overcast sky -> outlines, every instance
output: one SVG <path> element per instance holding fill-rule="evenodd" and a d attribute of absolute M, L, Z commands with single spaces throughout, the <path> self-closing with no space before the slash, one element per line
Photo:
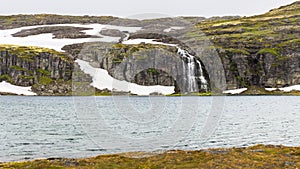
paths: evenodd
<path fill-rule="evenodd" d="M 131 17 L 134 15 L 138 15 L 148 13 L 155 13 L 151 15 L 155 16 L 154 14 L 162 14 L 168 16 L 202 16 L 209 17 L 213 16 L 236 15 L 246 16 L 265 13 L 271 9 L 297 1 L 295 0 L 1 0 L 0 11 L 0 15 L 21 14 L 46 13 L 57 14 L 84 15 L 110 15 L 124 17 Z"/>

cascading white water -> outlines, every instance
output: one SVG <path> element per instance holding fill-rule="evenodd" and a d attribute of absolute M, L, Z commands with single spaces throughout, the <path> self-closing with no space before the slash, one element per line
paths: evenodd
<path fill-rule="evenodd" d="M 182 60 L 182 65 L 183 69 L 182 72 L 183 74 L 181 83 L 183 88 L 181 92 L 185 93 L 189 93 L 198 92 L 201 90 L 205 90 L 207 93 L 208 89 L 208 82 L 204 75 L 202 66 L 200 61 L 194 56 L 188 53 L 188 51 L 182 49 L 176 44 L 169 44 L 161 42 L 156 41 L 153 39 L 138 39 L 128 40 L 128 35 L 127 37 L 123 39 L 123 44 L 140 44 L 141 42 L 153 44 L 157 44 L 176 47 L 179 51 L 177 53 L 181 56 Z M 198 85 L 199 83 L 200 81 L 200 86 Z"/>
<path fill-rule="evenodd" d="M 186 92 L 190 93 L 195 92 L 199 92 L 199 88 L 198 81 L 199 80 L 201 85 L 200 88 L 205 90 L 206 92 L 207 90 L 207 81 L 203 73 L 201 62 L 194 56 L 188 53 L 187 51 L 180 48 L 178 48 L 178 53 L 183 59 L 182 58 L 183 68 L 183 78 L 186 88 Z"/>

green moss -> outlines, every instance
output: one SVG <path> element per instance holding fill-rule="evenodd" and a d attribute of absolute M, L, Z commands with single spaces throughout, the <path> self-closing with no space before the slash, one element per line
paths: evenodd
<path fill-rule="evenodd" d="M 113 63 L 117 64 L 115 63 L 121 63 L 123 60 L 124 59 L 114 58 L 113 59 Z"/>
<path fill-rule="evenodd" d="M 233 55 L 234 54 L 242 54 L 248 56 L 251 54 L 245 49 L 240 49 L 228 48 L 230 49 L 225 49 L 226 53 L 229 53 Z"/>
<path fill-rule="evenodd" d="M 41 69 L 37 69 L 37 71 L 41 74 L 46 76 L 50 76 L 51 74 L 49 71 Z"/>
<path fill-rule="evenodd" d="M 239 83 L 241 86 L 239 87 L 248 87 L 248 85 L 245 80 L 246 79 L 239 76 L 237 76 L 236 79 Z"/>
<path fill-rule="evenodd" d="M 283 42 L 278 45 L 278 46 L 283 47 L 289 47 L 293 45 L 297 46 L 298 48 L 300 45 L 300 39 L 297 38 L 297 39 L 288 40 Z"/>
<path fill-rule="evenodd" d="M 126 45 L 122 44 L 114 44 L 107 54 L 107 56 L 113 63 L 117 64 L 123 62 L 124 59 L 129 57 L 133 57 L 139 60 L 143 60 L 147 58 L 147 56 L 144 56 L 138 52 L 155 49 L 160 50 L 166 50 L 172 52 L 176 51 L 176 48 L 174 47 L 162 45 L 152 44 L 145 44 L 141 43 L 143 44 Z"/>
<path fill-rule="evenodd" d="M 147 70 L 148 73 L 152 73 L 154 75 L 159 75 L 160 74 L 158 70 L 154 68 L 151 68 Z"/>
<path fill-rule="evenodd" d="M 19 66 L 10 66 L 10 69 L 13 69 L 19 71 L 27 71 L 27 70 Z"/>
<path fill-rule="evenodd" d="M 6 81 L 12 84 L 14 84 L 14 82 L 11 77 L 7 74 L 2 75 L 0 77 L 0 81 Z"/>
<path fill-rule="evenodd" d="M 34 76 L 29 76 L 23 75 L 19 75 L 18 78 L 26 80 L 34 79 Z"/>
<path fill-rule="evenodd" d="M 259 54 L 270 54 L 276 56 L 280 56 L 279 51 L 275 48 L 265 48 L 260 50 L 256 53 Z"/>
<path fill-rule="evenodd" d="M 0 46 L 0 51 L 6 51 L 11 54 L 18 56 L 18 57 L 30 62 L 33 62 L 35 57 L 39 56 L 42 53 L 48 53 L 53 54 L 54 58 L 55 57 L 61 58 L 63 61 L 72 62 L 74 61 L 64 53 L 55 51 L 56 50 L 51 49 L 38 47 L 32 46 L 26 46 L 8 45 L 3 44 L 1 45 Z"/>
<path fill-rule="evenodd" d="M 38 80 L 38 83 L 43 85 L 47 85 L 53 82 L 54 80 L 49 77 L 45 76 L 41 76 Z"/>
<path fill-rule="evenodd" d="M 255 54 L 261 49 L 268 48 L 283 49 L 282 51 L 290 51 L 297 50 L 299 45 L 299 36 L 297 32 L 299 25 L 299 14 L 295 11 L 299 11 L 300 7 L 299 3 L 294 3 L 294 4 L 286 6 L 263 15 L 258 15 L 251 17 L 245 17 L 233 19 L 232 18 L 226 19 L 206 20 L 201 22 L 197 24 L 196 28 L 191 30 L 184 35 L 189 38 L 191 42 L 200 41 L 203 39 L 203 36 L 198 36 L 203 33 L 206 34 L 206 38 L 210 39 L 212 43 L 216 46 L 220 46 L 225 49 L 240 49 L 248 51 L 251 54 Z M 277 51 L 277 53 L 273 51 L 268 51 L 264 50 L 263 53 L 268 52 L 276 55 L 281 52 L 281 51 Z M 238 51 L 230 51 L 233 52 L 240 52 Z"/>

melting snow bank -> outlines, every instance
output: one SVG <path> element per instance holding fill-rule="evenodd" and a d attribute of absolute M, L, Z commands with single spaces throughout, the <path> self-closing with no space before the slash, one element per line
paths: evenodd
<path fill-rule="evenodd" d="M 247 90 L 247 88 L 242 88 L 240 89 L 236 89 L 223 91 L 224 94 L 239 94 Z"/>
<path fill-rule="evenodd" d="M 300 91 L 300 85 L 295 85 L 291 86 L 282 88 L 265 88 L 266 91 L 272 91 L 279 90 L 284 92 L 299 91 Z M 240 94 L 248 89 L 246 88 L 242 88 L 240 89 L 236 89 L 223 91 L 224 94 Z"/>
<path fill-rule="evenodd" d="M 92 67 L 88 62 L 81 60 L 77 59 L 75 62 L 79 64 L 80 68 L 83 72 L 92 76 L 93 80 L 92 84 L 91 85 L 96 88 L 102 90 L 107 89 L 113 91 L 125 92 L 129 92 L 133 94 L 142 95 L 149 95 L 152 93 L 160 93 L 166 95 L 174 93 L 175 86 L 162 86 L 158 85 L 154 86 L 143 86 L 125 81 L 118 80 L 114 78 L 108 74 L 107 70 Z"/>
<path fill-rule="evenodd" d="M 4 81 L 0 83 L 0 92 L 5 93 L 10 93 L 20 95 L 37 95 L 36 93 L 32 92 L 31 91 L 31 87 L 24 87 L 13 85 L 7 82 Z"/>
<path fill-rule="evenodd" d="M 121 43 L 129 45 L 130 43 L 130 45 L 137 44 L 145 43 L 148 44 L 156 44 L 160 45 L 173 46 L 177 47 L 179 45 L 173 44 L 169 44 L 161 42 L 155 41 L 157 39 L 131 39 L 124 41 Z"/>
<path fill-rule="evenodd" d="M 184 27 L 172 27 L 162 30 L 165 32 L 171 32 L 173 30 L 177 30 L 184 29 Z"/>
<path fill-rule="evenodd" d="M 294 90 L 295 91 L 300 91 L 300 85 L 295 85 L 291 86 L 282 88 L 266 88 L 267 91 L 274 91 L 278 89 L 279 90 L 286 92 L 290 92 Z"/>

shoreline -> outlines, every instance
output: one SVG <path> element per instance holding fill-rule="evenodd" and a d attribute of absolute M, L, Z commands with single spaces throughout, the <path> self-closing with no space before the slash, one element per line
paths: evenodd
<path fill-rule="evenodd" d="M 298 91 L 294 93 L 280 93 L 262 94 L 194 94 L 190 95 L 180 94 L 162 95 L 112 95 L 114 94 L 108 95 L 33 95 L 35 96 L 30 95 L 26 95 L 8 94 L 0 94 L 0 98 L 2 96 L 6 97 L 10 96 L 19 97 L 216 97 L 216 96 L 220 97 L 224 96 L 225 97 L 229 97 L 248 96 L 271 96 L 300 96 L 300 90 L 298 93 Z"/>
<path fill-rule="evenodd" d="M 116 96 L 137 97 L 185 97 L 194 96 L 192 97 L 199 96 L 197 97 L 222 96 L 300 96 L 300 90 L 283 91 L 278 89 L 270 91 L 265 89 L 265 88 L 254 86 L 250 86 L 248 89 L 239 93 L 227 93 L 224 91 L 222 92 L 216 91 L 188 93 L 189 94 L 180 93 L 166 94 L 168 95 L 161 94 L 139 95 L 133 94 L 126 92 L 118 92 L 104 91 L 106 92 L 100 91 L 95 91 L 94 93 L 84 94 L 79 94 L 69 93 L 66 95 L 60 95 L 62 94 L 56 95 L 27 95 L 10 93 L 4 92 L 0 92 L 0 96 L 34 96 L 59 97 L 57 96 L 66 97 L 89 97 L 94 96 L 101 97 L 106 96 L 104 97 L 111 96 Z M 235 89 L 238 90 L 240 89 Z"/>
<path fill-rule="evenodd" d="M 259 144 L 254 146 L 238 148 L 212 148 L 189 151 L 177 150 L 170 150 L 162 153 L 150 152 L 133 152 L 114 154 L 95 156 L 97 157 L 79 158 L 57 158 L 39 159 L 26 161 L 10 162 L 0 162 L 0 168 L 24 168 L 28 167 L 33 168 L 109 168 L 217 168 L 231 168 L 235 167 L 248 168 L 255 168 L 259 167 L 264 168 L 295 168 L 300 167 L 300 147 L 291 147 L 280 145 L 263 145 Z"/>

